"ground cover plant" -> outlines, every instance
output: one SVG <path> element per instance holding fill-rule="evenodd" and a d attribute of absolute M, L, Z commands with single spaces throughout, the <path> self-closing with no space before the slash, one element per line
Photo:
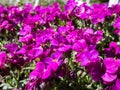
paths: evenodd
<path fill-rule="evenodd" d="M 94 4 L 89 6 L 85 3 L 80 5 L 74 0 L 68 0 L 63 9 L 62 10 L 60 6 L 57 2 L 51 5 L 45 6 L 40 6 L 33 7 L 32 4 L 22 4 L 18 6 L 6 6 L 0 5 L 0 89 L 5 90 L 120 90 L 120 9 L 120 5 L 115 5 L 108 8 L 108 4 Z"/>

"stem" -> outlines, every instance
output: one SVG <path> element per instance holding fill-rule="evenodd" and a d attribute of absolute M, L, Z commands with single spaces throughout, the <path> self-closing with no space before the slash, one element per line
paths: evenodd
<path fill-rule="evenodd" d="M 17 75 L 12 71 L 11 70 L 12 74 L 13 78 L 14 78 L 16 83 L 15 87 L 18 88 L 19 81 L 20 73 L 17 69 Z"/>
<path fill-rule="evenodd" d="M 39 3 L 39 0 L 36 0 L 34 5 L 34 9 Z"/>
<path fill-rule="evenodd" d="M 17 83 L 17 89 L 18 87 L 19 83 L 20 71 L 18 71 Z"/>

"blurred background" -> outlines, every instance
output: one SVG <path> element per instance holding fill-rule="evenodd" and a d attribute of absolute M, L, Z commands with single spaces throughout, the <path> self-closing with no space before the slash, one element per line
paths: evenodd
<path fill-rule="evenodd" d="M 19 4 L 21 1 L 22 3 L 32 3 L 34 5 L 39 3 L 40 5 L 48 5 L 48 4 L 51 4 L 51 3 L 56 2 L 56 1 L 59 2 L 60 4 L 65 4 L 67 2 L 67 0 L 0 0 L 0 4 L 3 4 L 3 5 L 16 5 Z M 87 2 L 87 1 L 90 2 L 90 4 L 93 4 L 93 3 L 105 3 L 105 2 L 108 2 L 109 0 L 78 0 L 78 1 L 84 1 L 84 2 Z M 77 0 L 76 0 L 77 1 Z"/>

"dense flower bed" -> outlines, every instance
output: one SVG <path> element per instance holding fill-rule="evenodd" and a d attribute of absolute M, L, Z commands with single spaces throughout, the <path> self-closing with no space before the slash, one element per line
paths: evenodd
<path fill-rule="evenodd" d="M 58 3 L 54 3 L 53 5 L 49 5 L 45 7 L 41 6 L 34 7 L 30 4 L 19 6 L 4 6 L 0 5 L 0 85 L 0 89 L 31 90 L 92 90 L 104 90 L 102 89 L 109 90 L 120 90 L 120 6 L 116 5 L 108 9 L 108 4 L 93 4 L 92 6 L 88 6 L 84 3 L 78 7 L 78 3 L 73 0 L 68 0 L 63 10 Z"/>

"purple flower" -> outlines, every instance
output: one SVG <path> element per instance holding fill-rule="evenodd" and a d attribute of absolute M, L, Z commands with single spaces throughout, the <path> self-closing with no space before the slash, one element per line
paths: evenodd
<path fill-rule="evenodd" d="M 57 51 L 53 53 L 52 53 L 50 57 L 46 57 L 43 61 L 45 61 L 43 62 L 51 66 L 53 63 L 54 65 L 52 66 L 56 65 L 57 66 L 53 68 L 56 68 L 56 70 L 53 71 L 56 71 L 58 67 L 58 66 L 61 65 L 62 61 L 63 63 L 63 53 L 58 51 Z"/>
<path fill-rule="evenodd" d="M 105 48 L 105 52 L 107 57 L 114 57 L 115 55 L 119 55 L 120 53 L 120 48 L 117 43 L 118 42 L 112 42 L 114 41 L 110 42 L 109 47 L 110 48 Z"/>
<path fill-rule="evenodd" d="M 120 90 L 120 79 L 119 77 L 116 81 L 115 87 L 116 85 L 116 90 Z M 114 90 L 115 90 L 115 89 L 114 88 Z"/>
<path fill-rule="evenodd" d="M 43 74 L 41 79 L 44 80 L 45 80 L 51 77 L 52 73 L 51 74 L 52 70 L 51 72 L 51 67 L 48 66 L 45 70 L 44 68 Z"/>
<path fill-rule="evenodd" d="M 103 31 L 102 30 L 98 30 L 95 32 L 94 33 L 93 29 L 89 28 L 88 27 L 84 33 L 84 38 L 90 43 L 95 44 L 102 40 L 103 38 Z"/>
<path fill-rule="evenodd" d="M 99 61 L 95 61 L 97 62 L 90 63 L 86 68 L 89 73 L 92 77 L 92 79 L 96 81 L 96 82 L 100 80 L 101 79 L 102 71 L 101 66 Z"/>
<path fill-rule="evenodd" d="M 40 57 L 43 53 L 43 49 L 40 45 L 40 47 L 34 47 L 30 50 L 29 50 L 27 54 L 28 54 L 29 58 L 34 59 Z"/>
<path fill-rule="evenodd" d="M 20 30 L 20 35 L 24 36 L 25 35 L 30 34 L 32 29 L 31 28 L 29 25 L 25 25 L 21 31 Z"/>
<path fill-rule="evenodd" d="M 120 67 L 120 59 L 118 59 L 115 61 L 117 66 L 118 66 L 119 69 Z"/>
<path fill-rule="evenodd" d="M 76 7 L 78 3 L 76 2 L 75 1 L 75 0 L 68 0 L 67 4 L 65 6 L 65 11 L 67 11 L 69 15 L 71 12 L 75 7 L 75 5 Z"/>
<path fill-rule="evenodd" d="M 92 9 L 88 6 L 87 7 L 86 3 L 84 3 L 79 6 L 73 11 L 75 16 L 81 19 L 88 19 L 91 13 L 92 13 Z"/>
<path fill-rule="evenodd" d="M 62 35 L 58 33 L 58 34 L 55 35 L 55 39 L 54 37 L 51 41 L 51 48 L 52 46 L 53 50 L 57 50 L 62 52 L 66 52 L 70 50 L 71 50 L 71 46 L 68 42 L 66 38 L 67 37 L 65 37 Z"/>
<path fill-rule="evenodd" d="M 18 50 L 17 50 L 16 54 L 21 55 L 22 54 L 23 55 L 27 55 L 27 51 L 28 53 L 33 47 L 33 45 L 24 45 Z"/>
<path fill-rule="evenodd" d="M 96 30 L 98 31 L 94 32 L 94 37 L 96 41 L 94 42 L 98 42 L 102 40 L 103 38 L 103 31 L 101 30 Z M 94 39 L 93 38 L 93 40 L 94 40 Z"/>
<path fill-rule="evenodd" d="M 105 90 L 120 90 L 120 79 L 118 78 L 115 83 L 116 84 L 111 85 L 106 87 Z"/>
<path fill-rule="evenodd" d="M 52 54 L 51 57 L 47 57 L 42 61 L 44 62 L 38 62 L 36 65 L 35 69 L 31 72 L 30 77 L 30 78 L 35 80 L 36 78 L 40 78 L 41 80 L 45 80 L 53 76 L 55 72 L 56 72 L 59 66 L 60 64 L 61 66 L 62 54 L 61 52 L 56 52 Z"/>
<path fill-rule="evenodd" d="M 69 33 L 66 37 L 66 38 L 69 43 L 73 43 L 78 42 L 78 40 L 82 39 L 83 37 L 84 30 L 82 29 L 78 30 L 80 29 L 76 30 L 74 30 Z"/>
<path fill-rule="evenodd" d="M 47 66 L 42 62 L 38 62 L 36 65 L 35 69 L 30 73 L 30 79 L 33 79 L 34 80 L 38 78 L 44 80 L 45 80 L 51 77 L 53 72 L 55 72 L 57 70 L 58 64 L 54 62 L 52 62 L 48 65 Z"/>
<path fill-rule="evenodd" d="M 118 17 L 115 21 L 113 25 L 114 27 L 115 28 L 120 29 L 120 17 Z"/>
<path fill-rule="evenodd" d="M 72 13 L 76 7 L 78 3 L 76 2 L 74 1 L 76 0 L 68 0 L 68 1 L 65 6 L 64 9 L 63 13 L 62 11 L 61 14 L 58 16 L 62 19 L 65 20 L 69 19 L 69 15 L 72 15 Z"/>
<path fill-rule="evenodd" d="M 91 28 L 87 28 L 85 32 L 84 33 L 85 36 L 88 36 L 94 33 L 93 29 Z"/>
<path fill-rule="evenodd" d="M 117 29 L 113 32 L 117 35 L 120 35 L 120 29 Z"/>
<path fill-rule="evenodd" d="M 104 75 L 102 77 L 103 81 L 108 84 L 109 83 L 111 83 L 117 79 L 117 74 L 116 74 L 118 70 L 118 66 L 116 64 L 116 60 L 115 62 L 114 58 L 105 58 L 103 62 L 105 69 L 106 69 Z"/>
<path fill-rule="evenodd" d="M 110 12 L 113 14 L 119 14 L 120 12 L 119 7 L 120 9 L 120 5 L 118 4 L 114 5 L 109 9 L 109 13 Z"/>
<path fill-rule="evenodd" d="M 80 52 L 78 53 L 83 52 L 89 51 L 88 50 L 88 46 L 85 40 L 86 39 L 82 39 L 77 41 L 73 44 L 72 50 L 73 49 L 75 51 Z"/>
<path fill-rule="evenodd" d="M 36 65 L 35 69 L 30 73 L 30 79 L 34 79 L 34 80 L 38 78 L 41 78 L 44 70 L 45 68 L 45 67 L 44 63 L 40 62 L 39 61 Z"/>
<path fill-rule="evenodd" d="M 108 11 L 107 7 L 108 9 L 108 5 L 106 4 L 95 4 L 90 8 L 92 8 L 91 12 L 92 11 L 90 15 L 89 16 L 90 20 L 95 24 L 101 23 L 105 20 L 106 16 L 111 16 L 111 13 Z"/>
<path fill-rule="evenodd" d="M 115 58 L 105 58 L 103 62 L 105 66 L 106 69 L 106 73 L 110 73 L 113 74 L 111 73 L 116 73 L 118 69 L 118 65 L 117 67 L 116 62 L 114 59 Z"/>
<path fill-rule="evenodd" d="M 68 27 L 60 26 L 57 30 L 58 33 L 64 35 L 62 36 L 66 36 L 66 35 L 68 32 L 70 28 Z"/>
<path fill-rule="evenodd" d="M 62 58 L 63 54 L 62 52 L 57 51 L 51 54 L 51 58 L 55 59 L 59 59 L 58 60 Z"/>
<path fill-rule="evenodd" d="M 6 44 L 5 47 L 9 52 L 10 53 L 13 58 L 14 56 L 14 55 L 18 49 L 18 45 L 15 43 L 11 43 L 13 44 Z"/>
<path fill-rule="evenodd" d="M 80 62 L 82 66 L 88 66 L 90 63 L 99 61 L 101 59 L 97 56 L 99 55 L 98 51 L 94 50 L 89 51 L 85 52 L 84 52 L 80 54 L 80 57 L 76 60 Z"/>
<path fill-rule="evenodd" d="M 117 79 L 117 75 L 115 74 L 113 74 L 113 75 L 109 73 L 105 73 L 102 77 L 103 80 L 105 84 L 107 84 L 111 83 Z"/>
<path fill-rule="evenodd" d="M 33 5 L 29 3 L 27 4 L 25 4 L 23 8 L 24 8 L 22 11 L 23 16 L 26 17 L 29 15 L 33 8 Z"/>
<path fill-rule="evenodd" d="M 9 24 L 7 20 L 5 20 L 5 22 L 4 20 L 0 26 L 0 28 L 5 28 L 6 30 L 9 26 Z"/>
<path fill-rule="evenodd" d="M 19 42 L 21 42 L 27 44 L 33 41 L 33 35 L 32 34 L 28 34 L 24 36 L 19 38 Z"/>
<path fill-rule="evenodd" d="M 42 46 L 43 44 L 43 46 L 48 42 L 52 40 L 53 38 L 54 33 L 52 28 L 49 28 L 45 30 L 39 32 L 39 34 L 36 34 L 35 41 L 36 42 L 36 46 L 40 46 L 41 45 Z"/>
<path fill-rule="evenodd" d="M 0 52 L 0 68 L 3 68 L 6 60 L 7 58 L 7 54 L 4 52 Z"/>
<path fill-rule="evenodd" d="M 54 61 L 55 62 L 51 62 L 49 65 L 49 66 L 53 72 L 56 72 L 58 68 L 58 63 Z"/>
<path fill-rule="evenodd" d="M 58 51 L 62 52 L 66 52 L 71 50 L 71 45 L 62 45 L 62 46 L 58 48 Z"/>
<path fill-rule="evenodd" d="M 36 87 L 39 82 L 39 85 L 42 78 L 45 79 L 49 78 L 50 74 L 50 72 L 51 72 L 49 68 L 47 69 L 45 69 L 45 64 L 42 62 L 37 62 L 35 69 L 29 74 L 29 77 L 30 79 L 26 86 L 26 90 L 33 90 L 34 86 L 36 89 Z"/>

